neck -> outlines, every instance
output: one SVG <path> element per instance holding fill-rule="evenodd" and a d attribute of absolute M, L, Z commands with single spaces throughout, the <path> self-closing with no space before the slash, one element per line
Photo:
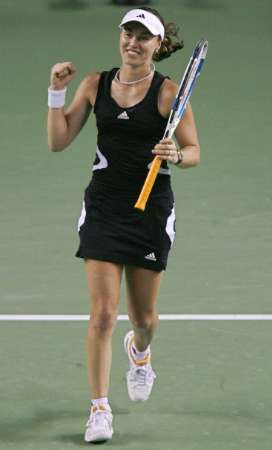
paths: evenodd
<path fill-rule="evenodd" d="M 143 66 L 131 66 L 125 65 L 120 68 L 116 75 L 116 81 L 117 81 L 122 84 L 135 84 L 139 82 L 146 80 L 144 79 L 149 79 L 154 72 L 155 68 L 154 64 L 148 65 L 150 64 L 147 64 Z"/>

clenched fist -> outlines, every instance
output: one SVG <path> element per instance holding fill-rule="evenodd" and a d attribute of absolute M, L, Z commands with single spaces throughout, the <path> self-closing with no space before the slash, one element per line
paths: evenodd
<path fill-rule="evenodd" d="M 51 71 L 50 80 L 50 88 L 54 90 L 60 90 L 65 88 L 75 76 L 76 70 L 74 66 L 71 62 L 59 62 L 61 63 L 57 63 L 52 67 Z"/>

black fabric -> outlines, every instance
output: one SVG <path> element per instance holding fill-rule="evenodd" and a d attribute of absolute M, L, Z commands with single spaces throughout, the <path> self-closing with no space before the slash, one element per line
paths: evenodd
<path fill-rule="evenodd" d="M 86 259 L 93 259 L 112 262 L 127 265 L 137 266 L 156 271 L 166 270 L 168 254 L 171 247 L 171 240 L 166 231 L 167 222 L 174 206 L 174 200 L 173 195 L 161 196 L 147 205 L 145 212 L 138 211 L 124 198 L 120 198 L 115 195 L 111 197 L 102 192 L 95 192 L 87 188 L 85 192 L 83 212 L 85 219 L 79 230 L 80 246 L 75 256 Z M 173 234 L 175 224 L 173 219 L 173 223 L 170 228 Z"/>
<path fill-rule="evenodd" d="M 98 132 L 97 145 L 99 150 L 108 162 L 108 168 L 94 171 L 92 183 L 102 185 L 107 189 L 114 188 L 123 190 L 128 193 L 139 192 L 142 186 L 148 171 L 148 165 L 155 156 L 150 152 L 157 142 L 162 138 L 167 122 L 160 114 L 157 107 L 159 89 L 165 77 L 156 71 L 149 89 L 144 99 L 134 106 L 127 108 L 120 107 L 111 96 L 110 90 L 112 81 L 118 69 L 115 68 L 108 72 L 103 72 L 101 76 L 94 111 L 96 118 Z M 168 175 L 159 175 L 156 181 L 153 192 L 161 192 L 169 186 L 170 181 Z M 122 119 L 117 117 L 125 113 L 130 119 Z M 94 164 L 98 164 L 101 159 L 97 155 Z M 168 168 L 165 161 L 161 168 Z"/>
<path fill-rule="evenodd" d="M 94 111 L 96 115 L 98 134 L 98 146 L 96 158 L 93 165 L 93 175 L 89 185 L 85 190 L 83 210 L 79 222 L 79 231 L 80 243 L 76 256 L 85 259 L 93 259 L 128 265 L 137 266 L 160 272 L 166 268 L 168 255 L 174 236 L 174 197 L 171 187 L 169 175 L 159 174 L 144 212 L 135 209 L 134 204 L 139 194 L 148 171 L 148 164 L 152 161 L 153 157 L 151 150 L 158 141 L 162 138 L 167 120 L 160 115 L 157 104 L 159 88 L 165 78 L 156 71 L 151 85 L 144 99 L 136 105 L 130 108 L 121 108 L 110 95 L 111 83 L 118 69 L 115 68 L 108 72 L 103 72 L 101 76 Z M 125 113 L 130 119 L 118 119 L 118 115 Z M 164 171 L 168 170 L 166 162 L 163 166 Z"/>

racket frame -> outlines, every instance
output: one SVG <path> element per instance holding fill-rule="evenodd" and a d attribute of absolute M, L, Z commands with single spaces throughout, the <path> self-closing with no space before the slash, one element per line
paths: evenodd
<path fill-rule="evenodd" d="M 208 46 L 208 40 L 201 39 L 197 44 L 189 61 L 182 78 L 175 98 L 172 107 L 163 137 L 163 139 L 172 137 L 185 111 L 196 81 L 200 73 L 202 66 L 207 54 Z M 144 211 L 147 201 L 160 169 L 162 161 L 157 155 L 153 160 L 144 184 L 137 201 L 134 206 L 137 209 Z"/>

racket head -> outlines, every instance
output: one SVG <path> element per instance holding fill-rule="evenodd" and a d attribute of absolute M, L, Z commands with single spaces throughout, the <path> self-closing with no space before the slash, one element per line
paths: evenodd
<path fill-rule="evenodd" d="M 200 59 L 205 59 L 207 54 L 208 48 L 208 41 L 202 38 L 203 39 L 200 39 L 196 45 L 194 50 L 193 53 L 193 58 L 197 58 L 199 56 L 202 58 Z"/>
<path fill-rule="evenodd" d="M 208 41 L 202 38 L 196 45 L 194 49 L 181 81 L 173 105 L 169 118 L 164 137 L 171 137 L 175 130 L 184 113 L 193 90 L 196 81 L 199 75 L 202 68 L 203 63 L 206 57 L 208 49 Z"/>

